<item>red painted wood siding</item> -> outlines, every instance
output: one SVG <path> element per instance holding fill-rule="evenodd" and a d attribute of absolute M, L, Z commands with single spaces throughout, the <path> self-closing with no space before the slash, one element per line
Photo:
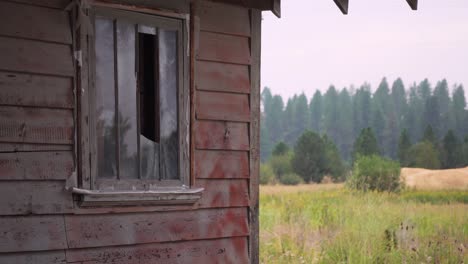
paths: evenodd
<path fill-rule="evenodd" d="M 0 1 L 0 235 L 0 263 L 172 263 L 249 263 L 250 231 L 249 212 L 252 202 L 249 191 L 251 146 L 250 137 L 251 111 L 251 65 L 255 58 L 251 58 L 251 15 L 249 9 L 205 1 L 200 1 L 194 10 L 200 24 L 197 33 L 194 72 L 194 132 L 193 173 L 195 186 L 205 188 L 202 198 L 193 206 L 152 206 L 100 208 L 82 208 L 74 201 L 75 197 L 65 189 L 65 181 L 76 171 L 75 138 L 75 99 L 73 89 L 74 74 L 69 15 L 64 9 L 69 0 L 18 0 Z"/>

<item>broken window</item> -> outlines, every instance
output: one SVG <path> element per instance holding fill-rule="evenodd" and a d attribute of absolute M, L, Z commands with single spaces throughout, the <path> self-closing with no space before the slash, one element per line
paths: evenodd
<path fill-rule="evenodd" d="M 180 155 L 188 152 L 186 145 L 180 143 L 187 138 L 188 124 L 180 125 L 187 110 L 179 100 L 189 95 L 184 90 L 184 62 L 183 53 L 186 42 L 184 36 L 184 21 L 176 19 L 146 15 L 122 11 L 96 12 L 94 24 L 95 99 L 95 148 L 96 156 L 94 184 L 99 189 L 149 189 L 153 186 L 165 186 L 184 185 L 188 179 Z"/>

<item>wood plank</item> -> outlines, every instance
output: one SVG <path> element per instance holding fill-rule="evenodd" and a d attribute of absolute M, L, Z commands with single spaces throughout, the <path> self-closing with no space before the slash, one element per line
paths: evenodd
<path fill-rule="evenodd" d="M 412 10 L 417 10 L 418 8 L 418 0 L 407 0 L 407 2 L 410 6 Z"/>
<path fill-rule="evenodd" d="M 73 77 L 74 73 L 72 53 L 69 45 L 42 42 L 30 40 L 9 38 L 10 37 L 0 37 L 0 66 L 0 70 L 47 74 Z"/>
<path fill-rule="evenodd" d="M 52 250 L 63 249 L 67 247 L 65 236 L 65 230 L 63 216 L 29 216 L 27 217 L 4 217 L 0 218 L 0 233 L 2 234 L 0 237 L 0 252 L 14 252 L 25 251 Z"/>
<path fill-rule="evenodd" d="M 0 142 L 46 143 L 55 144 L 73 144 L 73 112 L 69 110 L 29 108 L 18 107 L 0 106 Z"/>
<path fill-rule="evenodd" d="M 198 149 L 227 150 L 249 150 L 249 139 L 247 123 L 233 123 L 229 122 L 207 121 L 195 121 L 195 147 Z"/>
<path fill-rule="evenodd" d="M 71 175 L 74 170 L 73 153 L 71 152 L 24 152 L 20 153 L 16 152 L 17 153 L 0 153 L 0 180 L 66 180 Z"/>
<path fill-rule="evenodd" d="M 249 38 L 245 37 L 234 36 L 208 32 L 203 32 L 203 30 L 200 34 L 200 44 L 197 59 L 230 63 L 241 64 L 247 65 L 250 64 L 250 59 Z"/>
<path fill-rule="evenodd" d="M 8 1 L 20 3 L 33 5 L 37 6 L 41 6 L 53 8 L 63 9 L 69 4 L 70 0 L 8 0 Z"/>
<path fill-rule="evenodd" d="M 0 153 L 9 152 L 30 152 L 51 151 L 72 151 L 73 149 L 72 145 L 59 145 L 37 144 L 28 144 L 18 143 L 20 144 L 14 143 L 1 143 L 0 141 Z"/>
<path fill-rule="evenodd" d="M 232 207 L 236 207 L 249 206 L 249 197 L 248 180 L 244 179 L 197 179 L 196 186 L 205 188 L 204 192 L 201 199 L 197 203 L 198 208 L 211 208 Z"/>
<path fill-rule="evenodd" d="M 249 167 L 248 152 L 240 151 L 211 151 L 197 150 L 195 153 L 195 177 L 198 178 L 226 179 L 231 178 L 249 178 Z"/>
<path fill-rule="evenodd" d="M 65 181 L 0 181 L 0 215 L 13 215 L 36 214 L 61 214 L 71 212 L 73 208 L 72 194 L 65 190 Z"/>
<path fill-rule="evenodd" d="M 221 239 L 166 243 L 160 244 L 153 244 L 105 248 L 69 250 L 67 252 L 67 262 L 76 262 L 90 264 L 108 263 L 119 264 L 139 264 L 162 263 L 248 263 L 247 237 L 234 237 Z"/>
<path fill-rule="evenodd" d="M 223 92 L 244 93 L 250 93 L 249 67 L 245 65 L 227 64 L 215 62 L 199 61 L 198 60 L 196 69 L 197 79 L 196 87 L 198 90 L 219 91 Z"/>
<path fill-rule="evenodd" d="M 261 60 L 260 56 L 261 52 L 261 24 L 262 16 L 260 11 L 256 10 L 251 10 L 252 27 L 251 50 L 253 59 L 250 69 L 251 82 L 250 107 L 251 113 L 250 134 L 250 174 L 249 189 L 250 193 L 249 224 L 251 227 L 249 241 L 250 260 L 254 264 L 259 264 L 259 193 L 260 147 L 260 77 L 260 68 Z"/>
<path fill-rule="evenodd" d="M 237 35 L 250 37 L 250 24 L 249 9 L 242 7 L 211 2 L 205 1 L 200 3 L 200 7 L 198 11 L 200 19 L 200 24 L 201 30 L 215 32 Z"/>
<path fill-rule="evenodd" d="M 343 14 L 346 15 L 348 14 L 348 10 L 349 0 L 334 0 L 335 3 Z"/>
<path fill-rule="evenodd" d="M 130 245 L 144 243 L 148 243 L 216 238 L 236 236 L 244 236 L 248 234 L 247 215 L 247 210 L 240 208 L 234 208 L 230 209 L 218 209 L 149 213 L 129 214 L 97 215 L 65 215 L 66 229 L 69 248 L 76 248 L 99 247 L 118 245 Z"/>
<path fill-rule="evenodd" d="M 247 94 L 217 93 L 219 92 L 205 92 L 199 91 L 196 100 L 196 115 L 197 119 L 213 120 L 234 121 L 246 122 L 250 121 L 250 112 L 249 99 Z"/>
<path fill-rule="evenodd" d="M 66 264 L 65 250 L 59 251 L 34 252 L 9 253 L 0 254 L 0 263 L 5 264 Z"/>
<path fill-rule="evenodd" d="M 0 72 L 0 105 L 34 106 L 43 107 L 73 108 L 73 94 L 72 79 L 68 78 L 47 76 L 4 72 Z"/>
<path fill-rule="evenodd" d="M 20 4 L 8 2 L 0 2 L 0 35 L 24 38 L 70 44 L 71 44 L 71 33 L 68 12 L 60 10 Z"/>

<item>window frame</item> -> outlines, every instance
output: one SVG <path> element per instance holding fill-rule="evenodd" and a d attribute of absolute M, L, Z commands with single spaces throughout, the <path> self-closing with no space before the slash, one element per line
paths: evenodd
<path fill-rule="evenodd" d="M 82 107 L 88 110 L 87 124 L 81 125 L 81 131 L 87 133 L 89 153 L 81 152 L 83 160 L 89 165 L 89 169 L 82 169 L 80 188 L 73 188 L 73 192 L 81 195 L 81 205 L 85 206 L 108 205 L 129 205 L 136 204 L 140 205 L 163 204 L 184 204 L 193 203 L 201 197 L 202 188 L 190 188 L 190 93 L 190 66 L 188 15 L 184 18 L 150 14 L 107 7 L 95 6 L 89 9 L 90 27 L 94 28 L 96 16 L 117 20 L 122 20 L 133 23 L 137 26 L 138 24 L 177 31 L 178 41 L 178 85 L 177 99 L 178 103 L 178 164 L 179 180 L 143 179 L 99 179 L 98 174 L 97 139 L 96 135 L 97 119 L 95 97 L 96 92 L 95 77 L 96 70 L 95 51 L 95 37 L 88 32 L 87 36 L 80 36 L 86 39 L 87 52 L 85 55 L 88 61 L 81 70 L 88 73 L 80 75 L 87 76 L 88 95 L 80 99 Z M 135 48 L 135 63 L 138 68 L 138 42 L 137 37 Z M 137 80 L 137 102 L 139 99 L 139 89 Z M 140 133 L 139 120 L 138 122 L 138 134 Z M 139 109 L 137 105 L 137 116 Z"/>

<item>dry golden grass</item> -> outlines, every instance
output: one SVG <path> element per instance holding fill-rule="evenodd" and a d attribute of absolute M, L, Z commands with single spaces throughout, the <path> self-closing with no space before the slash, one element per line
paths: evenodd
<path fill-rule="evenodd" d="M 294 186 L 280 185 L 261 185 L 260 188 L 260 192 L 263 194 L 277 194 L 304 192 L 318 191 L 322 191 L 333 190 L 341 188 L 344 184 L 327 183 L 329 184 L 303 184 Z"/>
<path fill-rule="evenodd" d="M 439 170 L 431 170 L 415 168 L 402 168 L 401 173 L 402 178 L 405 182 L 406 186 L 411 188 L 433 190 L 453 189 L 464 190 L 468 190 L 468 167 L 464 168 L 457 169 Z"/>

